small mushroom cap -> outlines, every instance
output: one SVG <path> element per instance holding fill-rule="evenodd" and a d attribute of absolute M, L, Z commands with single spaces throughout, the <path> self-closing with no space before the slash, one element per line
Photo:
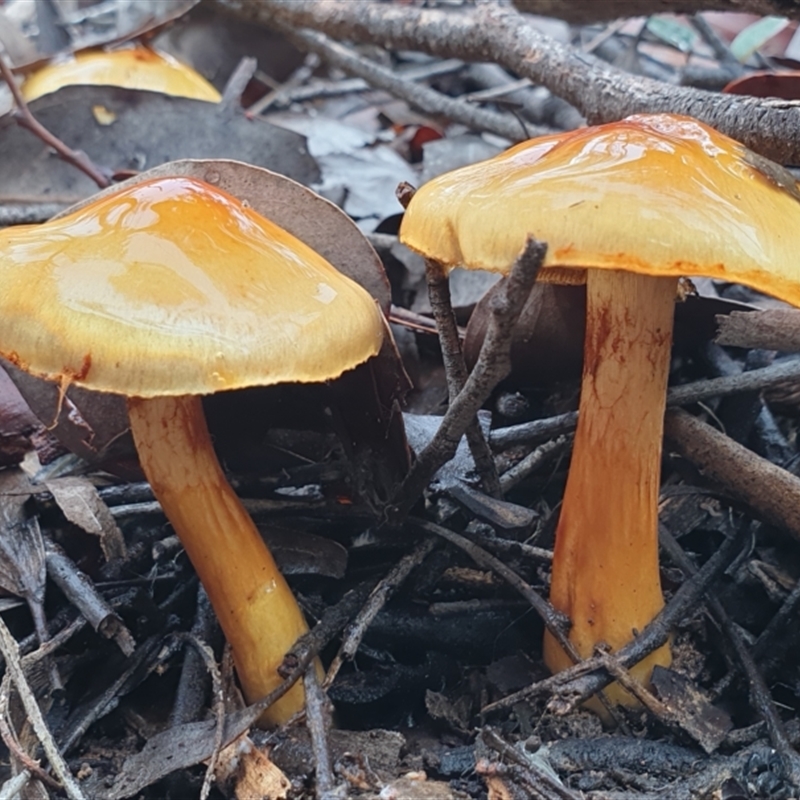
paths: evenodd
<path fill-rule="evenodd" d="M 46 224 L 0 230 L 0 354 L 33 374 L 97 390 L 141 397 L 212 393 L 220 390 L 288 382 L 317 382 L 335 378 L 377 353 L 383 340 L 383 317 L 370 295 L 302 242 L 220 190 L 193 178 L 160 178 L 127 187 L 72 214 Z"/>
<path fill-rule="evenodd" d="M 114 86 L 128 89 L 153 91 L 168 95 L 212 102 L 219 102 L 221 97 L 218 91 L 196 71 L 168 55 L 143 47 L 110 51 L 88 51 L 80 53 L 70 60 L 46 65 L 27 78 L 22 87 L 23 96 L 28 103 L 68 85 L 91 85 Z"/>
<path fill-rule="evenodd" d="M 549 243 L 545 267 L 585 267 L 629 270 L 638 273 L 667 276 L 700 275 L 741 283 L 800 306 L 800 266 L 797 245 L 800 222 L 800 193 L 797 183 L 785 169 L 747 150 L 743 145 L 691 118 L 664 114 L 632 116 L 620 122 L 529 140 L 489 160 L 447 173 L 424 185 L 411 200 L 399 234 L 406 246 L 449 267 L 461 265 L 507 273 L 530 235 Z"/>

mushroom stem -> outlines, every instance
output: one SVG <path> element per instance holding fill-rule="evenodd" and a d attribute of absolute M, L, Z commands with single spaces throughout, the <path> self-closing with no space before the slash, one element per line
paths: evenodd
<path fill-rule="evenodd" d="M 657 519 L 663 425 L 677 279 L 655 278 L 617 271 L 592 269 L 587 274 L 587 324 L 578 428 L 556 536 L 550 597 L 551 603 L 570 617 L 572 624 L 569 637 L 582 657 L 590 657 L 596 644 L 603 641 L 616 651 L 643 629 L 663 606 L 659 575 Z M 571 665 L 571 660 L 548 633 L 544 645 L 545 662 L 554 673 Z M 646 683 L 655 664 L 670 664 L 670 645 L 665 645 L 633 668 L 634 675 Z M 607 690 L 611 701 L 631 705 L 636 701 L 615 684 Z"/>
<path fill-rule="evenodd" d="M 259 532 L 226 479 L 215 454 L 199 396 L 127 399 L 132 432 L 142 467 L 166 515 L 182 543 L 208 595 L 231 648 L 244 696 L 252 703 L 269 693 L 283 681 L 276 671 L 287 651 L 308 628 L 298 605 Z M 260 720 L 263 725 L 279 725 L 304 706 L 302 685 L 298 684 L 265 711 Z"/>

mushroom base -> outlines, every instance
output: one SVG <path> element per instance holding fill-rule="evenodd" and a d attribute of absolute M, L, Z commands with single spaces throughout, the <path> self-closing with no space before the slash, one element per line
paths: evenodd
<path fill-rule="evenodd" d="M 283 680 L 276 671 L 290 647 L 308 628 L 298 605 L 259 532 L 226 479 L 215 454 L 205 420 L 200 397 L 184 396 L 147 399 L 129 398 L 128 405 L 132 431 L 141 464 L 155 494 L 188 555 L 208 595 L 231 649 L 246 700 L 253 703 L 277 688 Z M 298 683 L 264 712 L 259 723 L 268 726 L 281 724 L 305 705 L 302 686 Z"/>
<path fill-rule="evenodd" d="M 578 426 L 556 538 L 550 598 L 552 604 L 571 618 L 570 639 L 582 657 L 589 658 L 597 644 L 604 641 L 614 651 L 629 643 L 664 606 L 659 577 L 657 520 L 663 424 L 677 281 L 613 271 L 589 270 L 587 285 L 587 328 Z M 548 633 L 544 643 L 544 660 L 553 673 L 569 667 L 573 662 Z M 655 664 L 668 665 L 672 658 L 667 644 L 631 669 L 634 676 L 646 683 Z M 606 689 L 610 701 L 629 705 L 637 702 L 616 684 Z"/>

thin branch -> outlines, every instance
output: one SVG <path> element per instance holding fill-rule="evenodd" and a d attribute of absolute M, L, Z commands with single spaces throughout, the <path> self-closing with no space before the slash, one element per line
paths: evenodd
<path fill-rule="evenodd" d="M 496 386 L 510 372 L 510 353 L 512 332 L 542 265 L 547 246 L 530 237 L 522 253 L 492 300 L 490 321 L 478 361 L 463 388 L 449 406 L 435 435 L 427 447 L 421 452 L 401 487 L 389 515 L 392 521 L 398 522 L 405 518 L 438 468 L 452 458 L 463 435 L 472 419 Z"/>
<path fill-rule="evenodd" d="M 800 163 L 800 108 L 794 103 L 772 98 L 764 99 L 718 93 L 676 86 L 629 74 L 541 33 L 525 16 L 505 5 L 484 3 L 472 9 L 445 10 L 406 5 L 377 3 L 357 0 L 215 0 L 218 4 L 240 17 L 268 25 L 274 20 L 297 27 L 311 27 L 338 39 L 376 43 L 389 48 L 418 50 L 444 58 L 460 58 L 466 61 L 493 61 L 545 88 L 574 105 L 592 124 L 614 121 L 630 114 L 669 112 L 690 115 L 739 140 L 752 149 L 780 163 Z M 783 13 L 800 12 L 795 0 L 791 0 Z"/>
<path fill-rule="evenodd" d="M 687 13 L 713 10 L 735 12 L 748 12 L 761 15 L 774 15 L 800 17 L 800 3 L 794 0 L 658 0 L 657 6 L 650 0 L 605 0 L 601 2 L 594 0 L 514 0 L 516 6 L 527 13 L 557 17 L 571 22 L 575 24 L 617 19 L 623 17 L 650 15 L 657 11 L 661 13 Z"/>
<path fill-rule="evenodd" d="M 17 108 L 15 114 L 18 124 L 30 131 L 51 148 L 65 161 L 73 165 L 83 172 L 95 182 L 99 188 L 107 188 L 111 183 L 109 177 L 99 170 L 84 152 L 73 150 L 49 131 L 34 117 L 22 95 L 11 71 L 4 59 L 0 56 L 0 74 L 8 86 L 14 98 Z"/>
<path fill-rule="evenodd" d="M 764 722 L 772 745 L 781 756 L 787 773 L 796 786 L 800 785 L 800 757 L 793 749 L 777 709 L 765 681 L 754 660 L 739 630 L 730 618 L 721 603 L 713 596 L 707 595 L 705 599 L 707 607 L 730 642 L 746 677 L 749 688 L 751 703 Z M 695 576 L 698 570 L 687 556 L 669 531 L 660 526 L 659 531 L 660 544 L 688 578 Z"/>
<path fill-rule="evenodd" d="M 423 562 L 433 549 L 435 544 L 434 540 L 425 539 L 409 554 L 403 557 L 375 587 L 361 610 L 346 631 L 341 645 L 328 670 L 323 686 L 327 688 L 331 685 L 344 662 L 352 660 L 369 626 L 394 592 L 407 578 L 412 571 Z"/>
<path fill-rule="evenodd" d="M 272 26 L 292 39 L 296 45 L 316 53 L 330 64 L 359 77 L 376 87 L 383 89 L 427 114 L 442 116 L 476 130 L 488 131 L 515 142 L 524 140 L 533 135 L 544 135 L 552 130 L 521 125 L 515 117 L 479 108 L 465 101 L 453 98 L 399 76 L 390 70 L 358 54 L 353 50 L 318 32 L 307 30 L 298 30 L 274 20 Z"/>
<path fill-rule="evenodd" d="M 669 411 L 665 419 L 665 437 L 675 450 L 701 470 L 704 476 L 718 484 L 756 511 L 766 520 L 789 532 L 795 539 L 800 539 L 800 479 L 787 470 L 772 463 L 698 419 L 683 411 Z"/>
<path fill-rule="evenodd" d="M 306 726 L 310 736 L 314 761 L 314 768 L 316 784 L 316 800 L 338 800 L 341 796 L 337 790 L 333 772 L 328 733 L 331 726 L 331 704 L 318 679 L 316 665 L 312 663 L 306 670 L 303 681 L 305 690 Z"/>
<path fill-rule="evenodd" d="M 702 380 L 669 389 L 667 395 L 667 407 L 673 407 L 697 403 L 715 397 L 721 397 L 744 392 L 757 391 L 782 382 L 800 379 L 800 359 L 778 363 L 729 376 Z M 542 441 L 573 431 L 577 423 L 578 413 L 574 411 L 552 417 L 497 429 L 490 434 L 490 444 L 497 449 L 502 449 L 524 442 Z"/>
<path fill-rule="evenodd" d="M 552 606 L 513 570 L 504 563 L 467 538 L 434 523 L 422 519 L 411 517 L 408 521 L 421 531 L 442 538 L 465 552 L 481 567 L 491 570 L 501 577 L 530 604 L 562 647 L 576 663 L 580 661 L 580 657 L 565 633 L 570 625 L 566 616 Z"/>
<path fill-rule="evenodd" d="M 667 642 L 672 631 L 685 617 L 695 611 L 698 603 L 709 587 L 737 557 L 741 544 L 741 534 L 725 541 L 694 576 L 683 583 L 666 605 L 636 638 L 615 653 L 618 663 L 625 668 L 630 668 L 656 649 Z M 601 659 L 594 657 L 488 705 L 481 710 L 483 714 L 510 707 L 516 703 L 537 695 L 548 694 L 556 695 L 549 705 L 558 713 L 566 713 L 612 682 L 612 678 L 603 667 Z"/>
<path fill-rule="evenodd" d="M 468 376 L 454 311 L 452 306 L 449 277 L 444 267 L 436 261 L 425 258 L 425 272 L 429 299 L 436 324 L 448 388 L 448 399 L 451 404 L 464 387 Z M 498 499 L 501 495 L 500 483 L 493 455 L 476 415 L 470 420 L 466 430 L 468 444 L 485 492 Z M 415 192 L 414 188 L 404 182 L 398 186 L 397 197 L 403 207 L 407 208 Z"/>
<path fill-rule="evenodd" d="M 13 638 L 4 621 L 0 617 L 0 650 L 6 662 L 6 667 L 17 690 L 29 721 L 41 744 L 55 774 L 61 782 L 65 792 L 71 800 L 87 800 L 60 753 L 47 726 L 34 696 L 21 667 L 17 643 Z"/>

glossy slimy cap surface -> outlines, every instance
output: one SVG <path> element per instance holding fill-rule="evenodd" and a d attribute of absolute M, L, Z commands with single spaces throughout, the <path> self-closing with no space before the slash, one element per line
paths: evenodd
<path fill-rule="evenodd" d="M 134 48 L 106 52 L 100 51 L 88 51 L 80 53 L 68 61 L 46 65 L 26 79 L 22 88 L 24 99 L 29 102 L 69 85 L 91 85 L 114 86 L 128 89 L 153 91 L 168 95 L 212 102 L 219 102 L 221 97 L 218 91 L 204 78 L 194 70 L 166 54 L 159 53 L 148 48 Z"/>
<path fill-rule="evenodd" d="M 383 318 L 370 295 L 299 240 L 220 190 L 193 178 L 160 178 L 123 188 L 68 216 L 43 225 L 8 228 L 0 231 L 0 354 L 34 374 L 99 390 L 141 397 L 210 393 L 220 390 L 288 382 L 315 382 L 334 378 L 379 352 L 383 337 Z"/>
<path fill-rule="evenodd" d="M 447 173 L 425 184 L 412 199 L 401 226 L 400 238 L 408 247 L 449 267 L 462 266 L 508 272 L 530 234 L 549 243 L 545 267 L 586 267 L 616 269 L 663 276 L 701 275 L 745 284 L 800 306 L 800 258 L 797 251 L 800 226 L 800 190 L 787 170 L 747 150 L 743 145 L 690 118 L 665 114 L 632 116 L 620 122 L 529 140 L 489 160 Z"/>

